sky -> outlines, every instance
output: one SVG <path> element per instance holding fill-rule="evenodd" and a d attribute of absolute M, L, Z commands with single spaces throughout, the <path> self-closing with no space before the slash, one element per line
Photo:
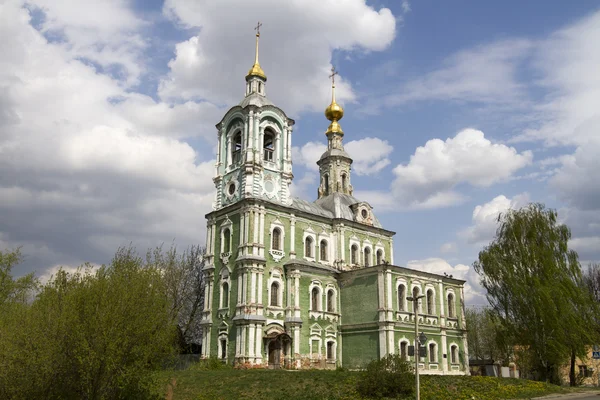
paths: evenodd
<path fill-rule="evenodd" d="M 468 306 L 487 303 L 472 266 L 480 251 L 493 239 L 498 213 L 538 201 L 555 210 L 572 231 L 571 247 L 578 251 L 583 266 L 600 259 L 600 134 L 600 51 L 600 7 L 597 1 L 480 1 L 388 0 L 253 0 L 97 0 L 91 3 L 72 0 L 4 0 L 0 2 L 0 168 L 0 249 L 21 248 L 26 260 L 13 271 L 17 276 L 33 271 L 46 278 L 62 267 L 108 263 L 117 247 L 132 244 L 142 252 L 153 246 L 175 244 L 180 248 L 205 243 L 205 214 L 212 210 L 216 125 L 227 110 L 243 99 L 246 75 L 254 60 L 254 26 L 261 21 L 260 63 L 267 76 L 266 95 L 296 121 L 293 134 L 293 194 L 308 200 L 316 199 L 318 178 L 317 160 L 325 147 L 328 122 L 322 113 L 330 101 L 330 70 L 333 64 L 338 71 L 336 95 L 344 110 L 345 149 L 354 158 L 352 181 L 356 197 L 369 202 L 386 228 L 395 232 L 394 264 L 465 279 Z"/>

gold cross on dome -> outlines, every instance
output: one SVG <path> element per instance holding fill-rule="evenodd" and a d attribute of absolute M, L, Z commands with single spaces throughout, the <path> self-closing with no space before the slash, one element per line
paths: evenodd
<path fill-rule="evenodd" d="M 329 76 L 332 80 L 332 86 L 336 85 L 335 84 L 335 75 L 338 75 L 338 72 L 336 71 L 334 66 L 332 66 L 331 70 L 332 74 Z"/>
<path fill-rule="evenodd" d="M 262 27 L 262 23 L 258 22 L 256 27 L 254 28 L 257 32 L 257 36 L 260 36 L 260 30 L 259 32 L 261 25 Z"/>

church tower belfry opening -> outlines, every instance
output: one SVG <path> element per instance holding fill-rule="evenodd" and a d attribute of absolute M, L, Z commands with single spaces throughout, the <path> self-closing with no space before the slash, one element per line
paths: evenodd
<path fill-rule="evenodd" d="M 332 66 L 330 78 L 332 79 L 332 100 L 330 105 L 326 108 L 325 113 L 326 118 L 331 122 L 325 133 L 328 140 L 328 144 L 327 151 L 322 155 L 317 163 L 320 171 L 320 185 L 318 189 L 318 199 L 337 193 L 352 195 L 353 190 L 350 180 L 350 175 L 352 160 L 349 155 L 345 152 L 343 145 L 343 139 L 344 133 L 339 122 L 344 116 L 344 109 L 336 102 L 335 93 L 335 76 L 339 73 Z"/>

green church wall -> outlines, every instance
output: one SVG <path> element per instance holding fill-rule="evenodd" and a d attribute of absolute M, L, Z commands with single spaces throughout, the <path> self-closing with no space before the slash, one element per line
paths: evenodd
<path fill-rule="evenodd" d="M 378 314 L 377 316 L 378 303 L 377 273 L 367 275 L 352 277 L 352 279 L 344 284 L 340 291 L 340 295 L 342 307 L 343 321 L 344 324 L 354 324 L 378 321 Z"/>
<path fill-rule="evenodd" d="M 379 331 L 366 331 L 368 332 L 363 332 L 343 334 L 343 344 L 342 357 L 344 367 L 354 369 L 362 368 L 370 361 L 378 358 L 379 350 Z"/>

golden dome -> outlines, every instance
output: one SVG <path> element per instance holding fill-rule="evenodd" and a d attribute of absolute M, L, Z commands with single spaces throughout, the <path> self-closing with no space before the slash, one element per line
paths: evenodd
<path fill-rule="evenodd" d="M 265 80 L 267 79 L 265 74 L 260 65 L 258 62 L 256 62 L 249 71 L 247 75 L 247 77 L 253 76 L 257 76 L 262 78 Z"/>
<path fill-rule="evenodd" d="M 344 112 L 343 108 L 333 100 L 331 104 L 326 108 L 325 113 L 326 118 L 331 121 L 337 121 L 343 118 Z"/>
<path fill-rule="evenodd" d="M 330 105 L 326 108 L 325 113 L 326 118 L 331 121 L 331 123 L 326 131 L 326 135 L 329 135 L 331 133 L 337 133 L 343 136 L 343 131 L 338 121 L 343 118 L 344 114 L 343 108 L 336 102 L 335 97 L 335 85 L 332 81 L 332 101 Z M 334 77 L 335 73 L 331 76 Z"/>

